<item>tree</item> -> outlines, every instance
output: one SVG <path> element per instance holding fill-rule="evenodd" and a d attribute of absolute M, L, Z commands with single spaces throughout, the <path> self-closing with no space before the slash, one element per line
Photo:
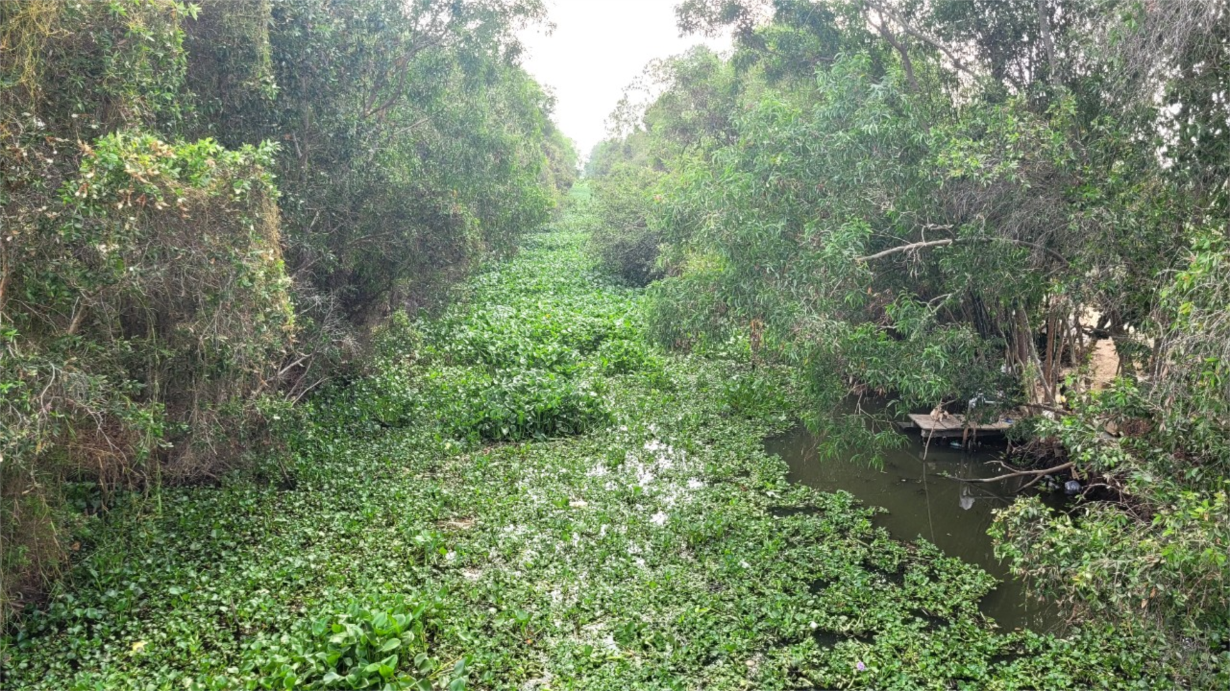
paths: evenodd
<path fill-rule="evenodd" d="M 148 0 L 72 3 L 34 1 L 0 3 L 0 206 L 0 618 L 44 588 L 68 556 L 61 537 L 77 518 L 60 490 L 66 477 L 96 484 L 108 502 L 114 488 L 156 489 L 160 482 L 215 478 L 275 441 L 268 424 L 362 352 L 372 323 L 391 312 L 442 299 L 445 286 L 487 255 L 512 248 L 520 234 L 544 220 L 575 173 L 575 152 L 550 121 L 551 98 L 518 66 L 517 29 L 543 17 L 538 0 L 395 0 L 255 2 Z"/>
<path fill-rule="evenodd" d="M 652 288 L 651 322 L 662 341 L 680 347 L 739 337 L 764 358 L 790 368 L 813 400 L 817 427 L 831 452 L 873 449 L 890 435 L 860 419 L 834 419 L 844 397 L 873 390 L 914 411 L 938 406 L 982 416 L 1019 408 L 1060 418 L 1030 422 L 1038 438 L 1058 439 L 1059 456 L 1034 472 L 1069 472 L 1116 503 L 1111 507 L 1089 505 L 1075 527 L 1025 501 L 1003 516 L 999 529 L 1005 555 L 1047 592 L 1131 627 L 1150 616 L 1176 639 L 1196 632 L 1208 651 L 1225 635 L 1226 535 L 1209 517 L 1225 506 L 1225 322 L 1218 271 L 1226 255 L 1225 155 L 1230 118 L 1223 95 L 1228 10 L 1225 2 L 1095 3 L 1082 0 L 943 0 L 687 1 L 677 11 L 684 31 L 732 31 L 737 49 L 724 67 L 683 60 L 644 109 L 623 112 L 623 122 L 639 122 L 602 146 L 599 179 L 631 178 L 630 165 L 658 178 L 640 205 L 626 201 L 627 187 L 597 191 L 622 208 L 639 208 L 661 236 L 659 265 L 671 269 Z M 1113 337 L 1124 381 L 1104 392 L 1091 384 L 1086 366 L 1095 342 Z M 1113 558 L 1095 554 L 1105 535 L 1116 535 Z M 1129 575 L 1119 566 L 1143 561 L 1155 566 Z M 1110 612 L 1098 602 L 1135 602 Z M 1107 429 L 1132 431 L 1107 441 Z"/>

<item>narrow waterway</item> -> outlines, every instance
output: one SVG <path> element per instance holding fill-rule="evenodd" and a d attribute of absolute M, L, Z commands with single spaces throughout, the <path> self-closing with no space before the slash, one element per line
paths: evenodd
<path fill-rule="evenodd" d="M 996 510 L 1012 503 L 1020 479 L 984 484 L 969 484 L 945 478 L 944 474 L 968 478 L 987 478 L 1003 473 L 1002 469 L 987 463 L 995 458 L 994 450 L 973 453 L 951 448 L 946 441 L 933 440 L 928 449 L 913 435 L 906 445 L 885 452 L 882 469 L 845 458 L 828 460 L 817 458 L 815 438 L 803 427 L 766 440 L 766 450 L 783 458 L 790 467 L 790 479 L 824 491 L 846 490 L 868 505 L 888 509 L 875 520 L 896 538 L 907 542 L 921 537 L 935 544 L 947 554 L 975 564 L 1001 580 L 1001 584 L 980 602 L 982 610 L 1005 629 L 1027 628 L 1041 633 L 1056 628 L 1060 619 L 1053 606 L 1026 597 L 1024 584 L 1014 579 L 1004 564 L 994 556 L 992 540 L 987 534 Z M 1063 498 L 1048 495 L 1058 506 Z"/>

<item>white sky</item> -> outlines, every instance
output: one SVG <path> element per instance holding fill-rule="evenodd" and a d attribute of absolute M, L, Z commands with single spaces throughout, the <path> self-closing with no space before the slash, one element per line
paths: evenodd
<path fill-rule="evenodd" d="M 554 119 L 565 135 L 575 140 L 581 157 L 586 157 L 594 145 L 606 136 L 605 121 L 615 107 L 623 92 L 651 60 L 678 54 L 699 43 L 705 43 L 718 50 L 728 48 L 729 39 L 706 40 L 699 36 L 679 37 L 674 14 L 675 0 L 546 0 L 550 21 L 555 24 L 555 31 L 547 37 L 543 28 L 534 28 L 520 34 L 527 50 L 523 65 L 539 82 L 552 89 L 557 99 Z"/>

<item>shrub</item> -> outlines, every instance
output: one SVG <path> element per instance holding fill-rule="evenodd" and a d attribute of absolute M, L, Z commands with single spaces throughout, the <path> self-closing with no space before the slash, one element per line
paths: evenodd
<path fill-rule="evenodd" d="M 596 221 L 591 238 L 591 250 L 604 269 L 634 286 L 643 286 L 662 276 L 657 263 L 662 234 L 654 225 L 651 213 L 654 200 L 651 191 L 659 176 L 651 171 L 621 165 L 607 176 L 596 182 Z"/>
<path fill-rule="evenodd" d="M 522 232 L 544 221 L 573 178 L 575 151 L 549 120 L 550 98 L 517 63 L 517 28 L 544 16 L 541 2 L 402 2 L 109 0 L 105 2 L 0 1 L 0 389 L 0 619 L 31 596 L 64 561 L 68 513 L 57 486 L 66 478 L 115 487 L 155 487 L 161 477 L 190 482 L 216 478 L 265 443 L 289 447 L 302 437 L 289 406 L 331 380 L 356 377 L 367 325 L 398 307 L 428 305 L 486 254 L 511 249 Z M 403 424 L 417 400 L 391 370 L 388 380 L 368 381 L 375 400 L 359 401 L 376 424 Z M 292 318 L 290 272 L 294 272 L 296 319 Z M 291 438 L 270 438 L 272 422 Z"/>
<path fill-rule="evenodd" d="M 4 302 L 0 390 L 6 394 L 0 407 L 4 534 L 5 604 L 16 607 L 22 592 L 59 562 L 57 483 L 65 477 L 94 479 L 105 487 L 138 486 L 162 476 L 184 479 L 218 474 L 260 432 L 259 399 L 270 392 L 294 326 L 279 242 L 276 191 L 266 171 L 272 147 L 227 150 L 208 140 L 172 146 L 148 134 L 108 134 L 86 148 L 78 177 L 65 184 L 58 204 L 42 217 L 35 231 L 8 247 L 7 288 L 23 299 Z"/>

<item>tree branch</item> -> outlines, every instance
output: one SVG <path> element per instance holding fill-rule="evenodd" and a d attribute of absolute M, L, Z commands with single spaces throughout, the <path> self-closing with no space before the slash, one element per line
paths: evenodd
<path fill-rule="evenodd" d="M 879 0 L 865 0 L 867 5 L 874 9 L 884 18 L 890 19 L 901 27 L 904 32 L 932 46 L 944 54 L 952 63 L 954 68 L 976 79 L 978 75 L 965 66 L 964 62 L 942 41 L 911 25 L 898 14 L 884 3 Z"/>
<path fill-rule="evenodd" d="M 1046 0 L 1037 0 L 1036 5 L 1039 23 L 1039 27 L 1043 45 L 1047 56 L 1048 64 L 1048 81 L 1052 81 L 1056 78 L 1057 68 L 1057 60 L 1055 47 L 1051 31 L 1050 23 L 1046 6 Z"/>
<path fill-rule="evenodd" d="M 994 237 L 973 237 L 971 238 L 950 238 L 946 239 L 913 243 L 888 249 L 874 254 L 856 258 L 857 262 L 867 262 L 895 254 L 933 247 L 952 245 L 957 243 L 978 242 L 988 242 L 999 241 L 1029 247 L 1043 251 L 1066 265 L 1069 264 L 1068 260 L 1054 251 L 1035 243 L 1012 238 Z"/>
<path fill-rule="evenodd" d="M 11 273 L 8 268 L 7 262 L 0 260 L 0 324 L 3 324 L 3 316 L 6 299 L 7 288 Z"/>
<path fill-rule="evenodd" d="M 904 44 L 898 41 L 881 17 L 881 22 L 872 24 L 877 28 L 881 35 L 899 54 L 902 62 L 903 69 L 908 81 L 915 92 L 921 92 L 920 86 L 916 79 L 912 62 L 909 56 L 907 48 Z"/>
<path fill-rule="evenodd" d="M 940 240 L 919 242 L 893 248 L 879 252 L 875 254 L 856 258 L 857 262 L 867 262 L 888 256 L 894 254 L 907 252 L 915 250 L 938 246 L 944 246 L 953 244 L 956 240 L 951 238 Z"/>
<path fill-rule="evenodd" d="M 1072 468 L 1075 462 L 1069 462 L 1050 468 L 1035 470 L 1021 470 L 990 478 L 964 478 L 952 476 L 945 476 L 962 482 L 975 483 L 990 483 L 997 482 L 1017 477 L 1034 476 L 1041 476 L 1055 473 Z"/>

